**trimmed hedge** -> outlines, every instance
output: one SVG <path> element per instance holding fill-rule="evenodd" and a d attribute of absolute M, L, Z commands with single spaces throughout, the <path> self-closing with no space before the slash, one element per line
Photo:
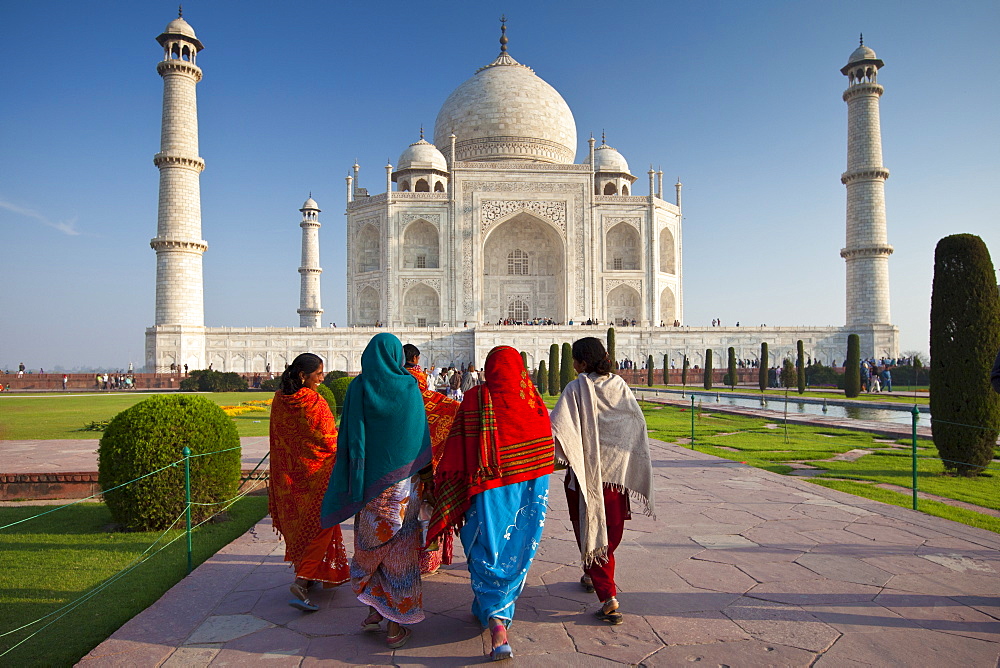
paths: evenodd
<path fill-rule="evenodd" d="M 647 364 L 647 386 L 652 388 L 654 379 L 654 363 L 652 355 L 648 355 Z"/>
<path fill-rule="evenodd" d="M 247 381 L 237 373 L 231 372 L 218 372 L 213 370 L 204 369 L 192 371 L 180 382 L 179 389 L 183 391 L 218 392 L 246 391 L 249 389 Z"/>
<path fill-rule="evenodd" d="M 335 399 L 336 405 L 341 407 L 344 405 L 344 401 L 348 387 L 353 378 L 348 376 L 333 379 L 330 385 L 330 389 Z"/>
<path fill-rule="evenodd" d="M 559 365 L 559 345 L 554 343 L 550 345 L 549 356 L 548 383 L 548 392 L 550 396 L 555 396 L 559 394 L 559 382 L 560 378 Z"/>
<path fill-rule="evenodd" d="M 704 374 L 703 379 L 703 385 L 704 389 L 708 390 L 712 389 L 713 383 L 713 353 L 712 349 L 706 349 Z"/>
<path fill-rule="evenodd" d="M 335 396 L 330 388 L 321 383 L 317 387 L 317 392 L 327 403 L 331 411 L 331 412 L 335 417 L 338 413 L 338 407 Z"/>
<path fill-rule="evenodd" d="M 333 388 L 333 383 L 336 379 L 349 377 L 349 374 L 345 371 L 337 370 L 333 370 L 326 373 L 322 384 L 332 390 Z"/>
<path fill-rule="evenodd" d="M 536 376 L 536 383 L 537 389 L 540 395 L 545 394 L 548 389 L 548 373 L 545 360 L 541 360 L 538 369 Z"/>
<path fill-rule="evenodd" d="M 183 448 L 187 445 L 193 455 L 216 452 L 210 455 L 191 457 L 191 490 L 193 503 L 214 504 L 234 497 L 239 485 L 241 470 L 240 439 L 234 422 L 219 406 L 204 397 L 185 395 L 157 395 L 140 402 L 116 415 L 110 422 L 101 439 L 98 451 L 99 484 L 106 490 L 142 478 L 104 495 L 105 502 L 115 521 L 130 530 L 164 530 L 176 520 L 185 509 L 184 465 L 174 466 L 147 477 L 141 477 L 183 458 Z M 216 505 L 193 505 L 192 520 L 199 521 L 210 516 L 220 508 Z"/>
<path fill-rule="evenodd" d="M 571 343 L 565 342 L 562 345 L 562 352 L 560 364 L 560 393 L 575 376 L 575 372 L 573 366 Z"/>
<path fill-rule="evenodd" d="M 767 342 L 762 342 L 758 370 L 758 385 L 761 392 L 763 392 L 767 389 L 768 385 L 769 359 L 768 346 Z"/>
<path fill-rule="evenodd" d="M 845 361 L 844 389 L 846 398 L 854 398 L 859 396 L 861 391 L 860 362 L 860 337 L 856 334 L 850 334 L 848 337 L 847 357 Z"/>
<path fill-rule="evenodd" d="M 797 357 L 796 361 L 797 381 L 797 390 L 799 394 L 804 394 L 806 387 L 805 359 L 804 344 L 802 340 L 797 340 Z"/>

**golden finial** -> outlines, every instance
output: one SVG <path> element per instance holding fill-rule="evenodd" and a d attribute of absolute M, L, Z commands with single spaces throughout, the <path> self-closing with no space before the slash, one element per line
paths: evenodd
<path fill-rule="evenodd" d="M 420 140 L 424 140 L 424 128 L 422 124 L 421 123 L 420 130 Z"/>
<path fill-rule="evenodd" d="M 502 53 L 507 51 L 507 47 L 508 39 L 506 36 L 506 18 L 504 13 L 500 18 L 501 22 L 501 38 L 500 36 L 501 51 Z"/>
<path fill-rule="evenodd" d="M 860 33 L 859 42 L 859 46 L 863 46 L 864 45 L 863 38 L 863 33 Z"/>
<path fill-rule="evenodd" d="M 181 4 L 179 4 L 178 7 L 178 18 L 182 18 L 183 14 L 183 8 Z"/>
<path fill-rule="evenodd" d="M 602 146 L 605 146 L 606 144 L 606 137 L 605 132 L 602 128 Z"/>

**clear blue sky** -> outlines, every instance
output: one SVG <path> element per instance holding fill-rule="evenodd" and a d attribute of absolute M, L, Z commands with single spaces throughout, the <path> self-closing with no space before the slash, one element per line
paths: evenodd
<path fill-rule="evenodd" d="M 559 90 L 575 114 L 582 157 L 589 133 L 601 134 L 627 158 L 644 195 L 648 165 L 662 166 L 666 183 L 684 182 L 685 324 L 705 325 L 718 316 L 726 324 L 843 325 L 845 188 L 838 182 L 846 160 L 846 78 L 839 73 L 862 33 L 887 66 L 880 72 L 884 163 L 892 173 L 886 187 L 893 319 L 901 331 L 902 350 L 926 350 L 934 244 L 944 235 L 965 232 L 981 235 L 1000 264 L 1000 40 L 1000 2 L 589 2 L 259 2 L 255 0 L 188 0 L 183 13 L 206 46 L 198 61 L 206 76 L 198 86 L 201 152 L 208 165 L 202 177 L 206 325 L 297 326 L 300 205 L 311 191 L 321 206 L 324 321 L 346 321 L 344 259 L 344 177 L 357 157 L 363 186 L 381 193 L 387 159 L 394 163 L 424 124 L 429 136 L 439 107 L 451 91 L 498 54 L 498 15 L 507 13 L 510 53 Z M 4 281 L 0 297 L 0 366 L 58 367 L 142 365 L 144 329 L 153 323 L 155 255 L 148 244 L 156 229 L 158 173 L 151 160 L 158 149 L 162 84 L 154 68 L 162 54 L 154 39 L 176 15 L 175 2 L 37 2 L 6 3 L 4 55 L 0 62 L 0 243 Z"/>

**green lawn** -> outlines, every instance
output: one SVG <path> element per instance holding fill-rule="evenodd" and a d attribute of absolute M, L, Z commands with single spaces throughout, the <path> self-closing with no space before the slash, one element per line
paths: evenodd
<path fill-rule="evenodd" d="M 0 634 L 25 625 L 67 606 L 71 607 L 26 628 L 0 638 L 0 655 L 24 639 L 25 643 L 0 656 L 0 666 L 69 666 L 134 616 L 156 601 L 164 592 L 186 575 L 186 543 L 183 530 L 170 531 L 149 552 L 148 560 L 114 581 L 109 580 L 135 562 L 161 536 L 161 532 L 107 533 L 103 528 L 113 520 L 104 504 L 82 502 L 0 531 Z M 229 509 L 229 522 L 207 523 L 197 529 L 193 537 L 195 564 L 199 564 L 246 531 L 267 513 L 267 496 L 255 496 L 243 498 Z M 52 506 L 0 507 L 0 526 L 51 510 Z M 95 595 L 73 608 L 73 602 L 94 591 Z M 160 551 L 156 551 L 173 539 L 178 539 Z"/>
<path fill-rule="evenodd" d="M 929 403 L 929 397 L 926 386 L 922 386 L 922 390 L 914 394 L 911 388 L 894 385 L 894 393 L 866 393 L 862 392 L 859 396 L 847 401 L 860 401 L 925 405 Z M 761 393 L 756 386 L 737 386 L 732 392 L 728 386 L 716 386 L 709 390 L 705 390 L 700 384 L 687 386 L 654 384 L 652 388 L 657 389 L 685 390 L 697 393 L 702 393 L 706 392 L 723 394 L 731 392 L 739 394 L 749 394 L 760 395 Z M 800 397 L 815 399 L 828 399 L 847 400 L 842 392 L 838 392 L 818 390 L 808 390 L 800 396 L 795 388 L 788 391 L 789 399 Z M 766 389 L 764 395 L 785 397 L 785 389 Z M 912 392 L 906 395 L 906 391 Z"/>
<path fill-rule="evenodd" d="M 807 480 L 878 500 L 895 499 L 889 491 L 867 484 L 846 482 L 858 480 L 910 487 L 912 479 L 911 448 L 895 449 L 877 435 L 849 430 L 790 424 L 769 428 L 765 426 L 776 421 L 708 412 L 696 408 L 695 413 L 695 448 L 702 452 L 783 474 L 793 471 L 787 462 L 801 462 L 824 471 L 819 477 Z M 931 440 L 918 440 L 918 490 L 980 506 L 1000 510 L 1000 462 L 995 462 L 985 474 L 974 478 L 946 475 Z M 651 437 L 670 442 L 691 436 L 691 409 L 641 402 Z M 1000 522 L 989 516 L 929 501 L 919 501 L 921 511 L 1000 532 Z M 851 461 L 823 461 L 855 449 L 876 450 Z"/>
<path fill-rule="evenodd" d="M 123 410 L 151 396 L 140 392 L 122 393 L 43 394 L 0 396 L 0 439 L 11 440 L 34 439 L 96 439 L 101 437 L 102 432 L 84 430 L 85 425 L 110 419 Z M 267 436 L 269 427 L 269 411 L 249 413 L 234 417 L 240 436 Z M 269 399 L 273 394 L 265 392 L 231 392 L 227 393 L 206 393 L 202 395 L 220 405 L 235 405 L 243 401 Z"/>

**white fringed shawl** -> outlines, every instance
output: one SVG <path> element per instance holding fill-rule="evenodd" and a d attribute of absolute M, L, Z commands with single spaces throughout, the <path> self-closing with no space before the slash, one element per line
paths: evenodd
<path fill-rule="evenodd" d="M 652 490 L 652 475 L 647 431 L 643 414 L 626 382 L 618 375 L 581 374 L 568 384 L 550 415 L 556 443 L 555 452 L 556 460 L 569 466 L 575 476 L 580 496 L 581 538 L 581 555 L 584 566 L 607 562 L 608 542 L 603 487 L 607 486 L 625 492 L 642 504 L 642 513 L 655 518 Z"/>

